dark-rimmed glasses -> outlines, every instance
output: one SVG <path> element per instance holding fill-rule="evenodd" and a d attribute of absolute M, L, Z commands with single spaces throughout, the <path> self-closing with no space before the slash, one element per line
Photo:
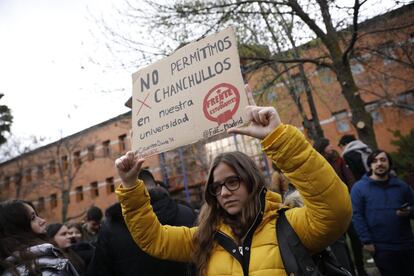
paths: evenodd
<path fill-rule="evenodd" d="M 224 185 L 228 191 L 233 191 L 237 190 L 240 186 L 241 178 L 238 176 L 229 176 L 231 177 L 227 177 L 224 181 L 220 182 L 214 182 L 210 184 L 208 188 L 208 192 L 213 196 L 217 196 L 221 194 L 222 188 Z"/>

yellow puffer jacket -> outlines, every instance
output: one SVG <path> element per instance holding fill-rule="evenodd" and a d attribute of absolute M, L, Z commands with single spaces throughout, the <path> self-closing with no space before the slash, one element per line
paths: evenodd
<path fill-rule="evenodd" d="M 343 184 L 330 165 L 312 147 L 298 130 L 291 126 L 282 124 L 262 141 L 263 149 L 267 154 L 285 174 L 300 192 L 304 199 L 305 207 L 288 210 L 285 215 L 305 246 L 313 252 L 317 252 L 333 242 L 346 230 L 350 221 L 352 211 L 347 187 Z M 129 189 L 120 187 L 116 191 L 118 198 L 121 203 L 125 220 L 134 239 L 141 249 L 154 256 L 160 258 L 186 262 L 191 261 L 193 235 L 198 228 L 161 226 L 152 210 L 148 193 L 143 182 L 139 180 L 137 185 Z M 281 206 L 281 198 L 277 193 L 267 192 L 265 198 L 265 207 L 263 217 L 254 233 L 250 249 L 249 276 L 286 275 L 281 258 L 275 232 L 275 222 L 277 215 L 277 211 Z M 213 250 L 207 269 L 206 275 L 243 275 L 243 268 L 237 260 L 218 244 Z M 231 228 L 223 224 L 217 229 L 234 239 Z"/>

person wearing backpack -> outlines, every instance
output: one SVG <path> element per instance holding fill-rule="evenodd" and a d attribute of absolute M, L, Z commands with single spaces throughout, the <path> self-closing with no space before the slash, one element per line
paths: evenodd
<path fill-rule="evenodd" d="M 367 163 L 367 159 L 369 155 L 372 151 L 368 146 L 361 141 L 356 139 L 354 135 L 343 135 L 340 140 L 338 146 L 343 149 L 342 156 L 346 164 L 351 171 L 354 177 L 354 180 L 357 181 L 361 179 L 369 170 Z M 359 276 L 366 276 L 368 275 L 364 267 L 363 252 L 363 246 L 352 222 L 351 223 L 347 231 L 347 233 L 351 242 L 352 252 L 354 256 L 354 262 Z"/>
<path fill-rule="evenodd" d="M 193 261 L 198 275 L 253 275 L 258 276 L 277 275 L 286 275 L 278 240 L 276 236 L 276 222 L 279 217 L 278 211 L 283 207 L 281 195 L 266 190 L 264 176 L 253 160 L 246 154 L 237 151 L 223 153 L 214 158 L 209 171 L 204 192 L 205 202 L 201 209 L 196 227 L 176 227 L 160 224 L 150 205 L 150 199 L 144 183 L 137 178 L 144 160 L 130 151 L 116 160 L 115 164 L 122 183 L 116 191 L 127 226 L 136 243 L 147 253 L 159 258 L 185 262 Z M 351 219 L 351 212 L 350 200 L 347 188 L 324 158 L 316 152 L 297 128 L 281 123 L 278 113 L 274 107 L 247 106 L 246 114 L 248 125 L 229 129 L 228 133 L 248 135 L 261 140 L 263 150 L 300 191 L 304 201 L 304 207 L 290 209 L 285 212 L 285 216 L 306 249 L 315 254 L 330 244 L 346 231 Z"/>
<path fill-rule="evenodd" d="M 367 159 L 372 151 L 368 146 L 361 141 L 356 139 L 354 135 L 343 135 L 339 141 L 338 146 L 342 148 L 342 156 L 348 166 L 352 172 L 357 182 L 365 173 L 369 171 L 369 168 L 367 164 Z"/>

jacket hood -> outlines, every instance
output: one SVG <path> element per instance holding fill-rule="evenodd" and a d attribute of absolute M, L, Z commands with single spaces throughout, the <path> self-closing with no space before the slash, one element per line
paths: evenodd
<path fill-rule="evenodd" d="M 369 150 L 369 147 L 361 141 L 360 140 L 356 140 L 347 144 L 344 148 L 342 155 L 346 154 L 348 152 L 355 150 Z"/>

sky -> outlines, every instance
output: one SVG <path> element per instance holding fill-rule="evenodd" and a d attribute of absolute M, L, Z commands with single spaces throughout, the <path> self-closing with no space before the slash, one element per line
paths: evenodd
<path fill-rule="evenodd" d="M 96 39 L 93 34 L 96 24 L 91 18 L 91 14 L 97 16 L 113 9 L 113 3 L 122 0 L 0 0 L 0 93 L 5 94 L 0 103 L 11 108 L 14 119 L 11 132 L 17 137 L 27 137 L 32 136 L 49 138 L 45 141 L 51 142 L 112 118 L 130 110 L 124 104 L 132 94 L 131 74 L 137 70 L 116 68 L 90 62 L 92 56 L 96 57 L 96 53 L 100 53 L 105 43 Z M 391 0 L 381 2 L 393 2 Z"/>
<path fill-rule="evenodd" d="M 91 12 L 99 14 L 101 10 L 109 9 L 112 5 L 108 0 L 0 0 L 0 93 L 5 94 L 0 103 L 11 108 L 14 119 L 12 131 L 16 137 L 27 137 L 33 135 L 37 137 L 44 137 L 55 140 L 84 129 L 128 111 L 124 104 L 132 93 L 131 77 L 132 71 L 110 68 L 93 63 L 89 60 L 95 51 L 102 47 L 90 33 L 94 23 L 90 16 Z"/>

